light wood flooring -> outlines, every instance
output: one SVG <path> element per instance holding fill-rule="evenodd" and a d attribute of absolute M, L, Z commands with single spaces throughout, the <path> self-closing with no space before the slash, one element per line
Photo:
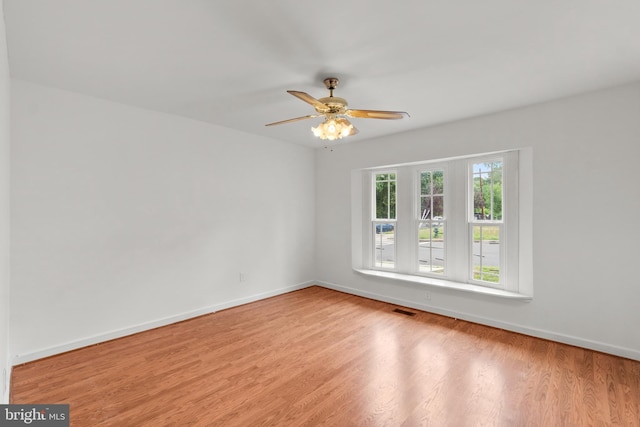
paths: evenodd
<path fill-rule="evenodd" d="M 640 426 L 640 362 L 625 359 L 419 311 L 412 317 L 392 311 L 396 306 L 317 287 L 312 287 L 15 367 L 12 374 L 11 403 L 70 403 L 71 426 L 422 426 Z"/>

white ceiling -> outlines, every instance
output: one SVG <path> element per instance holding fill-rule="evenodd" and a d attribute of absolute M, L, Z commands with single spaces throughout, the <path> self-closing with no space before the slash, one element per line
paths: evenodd
<path fill-rule="evenodd" d="M 361 133 L 342 142 L 355 141 L 521 106 L 640 79 L 640 0 L 490 0 L 408 1 L 369 0 L 363 1 L 243 0 L 4 0 L 11 77 L 190 118 L 309 146 L 321 145 L 309 130 L 319 119 L 265 128 L 267 123 L 313 113 L 313 107 L 284 92 L 288 89 L 304 91 L 317 98 L 328 96 L 322 78 L 335 75 L 342 81 L 335 94 L 348 100 L 351 108 L 409 111 L 411 118 L 397 121 L 352 119 Z"/>

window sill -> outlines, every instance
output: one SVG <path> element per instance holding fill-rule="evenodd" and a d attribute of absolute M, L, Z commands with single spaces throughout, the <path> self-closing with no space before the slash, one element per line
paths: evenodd
<path fill-rule="evenodd" d="M 498 289 L 465 283 L 446 280 L 429 277 L 412 275 L 400 273 L 367 269 L 353 269 L 358 273 L 369 276 L 391 279 L 396 280 L 430 286 L 456 290 L 508 299 L 519 300 L 532 300 L 531 296 L 526 295 L 515 292 Z"/>

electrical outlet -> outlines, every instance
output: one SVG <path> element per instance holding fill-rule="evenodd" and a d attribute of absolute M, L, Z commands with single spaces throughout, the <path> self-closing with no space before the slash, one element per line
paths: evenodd
<path fill-rule="evenodd" d="M 246 280 L 246 273 L 242 272 L 240 272 L 239 275 L 239 281 L 241 282 L 245 282 Z"/>
<path fill-rule="evenodd" d="M 431 293 L 430 291 L 426 291 L 425 296 L 425 298 L 427 301 L 431 301 Z"/>

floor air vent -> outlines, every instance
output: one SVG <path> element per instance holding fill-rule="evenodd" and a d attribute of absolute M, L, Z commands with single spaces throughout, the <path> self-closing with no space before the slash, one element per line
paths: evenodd
<path fill-rule="evenodd" d="M 394 312 L 402 314 L 409 316 L 415 316 L 416 314 L 416 313 L 404 310 L 397 308 L 392 311 Z"/>

